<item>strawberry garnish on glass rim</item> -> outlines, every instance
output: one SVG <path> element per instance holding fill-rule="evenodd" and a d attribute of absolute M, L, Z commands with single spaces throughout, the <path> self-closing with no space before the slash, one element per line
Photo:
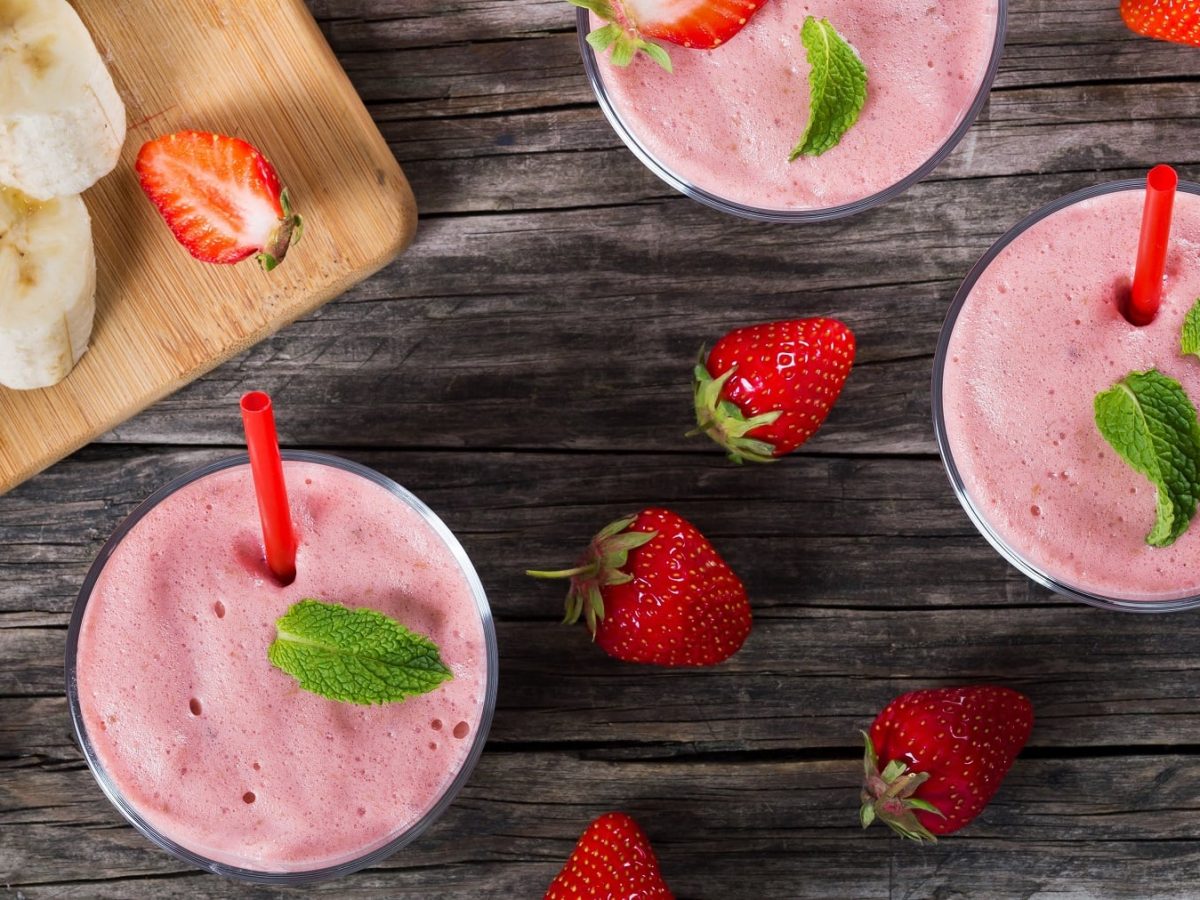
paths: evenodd
<path fill-rule="evenodd" d="M 642 51 L 668 72 L 673 71 L 670 57 L 662 46 L 647 38 L 659 39 L 688 49 L 711 50 L 728 41 L 742 29 L 765 0 L 568 0 L 574 5 L 587 9 L 608 23 L 590 33 L 586 40 L 598 53 L 612 48 L 610 60 L 614 66 L 627 66 L 638 51 Z"/>
<path fill-rule="evenodd" d="M 142 146 L 136 161 L 136 169 L 142 189 L 157 208 L 175 237 L 195 258 L 209 263 L 232 264 L 254 255 L 265 271 L 270 271 L 283 260 L 290 246 L 299 241 L 304 226 L 300 215 L 294 212 L 274 167 L 256 147 L 241 139 L 208 132 L 185 130 L 153 139 Z"/>

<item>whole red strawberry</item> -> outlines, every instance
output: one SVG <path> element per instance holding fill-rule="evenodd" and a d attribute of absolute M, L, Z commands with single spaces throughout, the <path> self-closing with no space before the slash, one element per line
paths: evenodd
<path fill-rule="evenodd" d="M 975 686 L 910 692 L 896 698 L 879 714 L 866 736 L 865 775 L 860 818 L 864 829 L 878 818 L 904 837 L 920 841 L 936 841 L 936 836 L 958 831 L 976 817 L 988 803 L 1031 734 L 1034 717 L 1030 701 L 1020 693 L 1003 687 Z"/>
<path fill-rule="evenodd" d="M 829 318 L 808 318 L 766 323 L 733 330 L 718 341 L 705 361 L 695 367 L 694 400 L 698 433 L 703 431 L 724 447 L 732 461 L 771 462 L 799 447 L 820 427 L 841 392 L 855 357 L 855 336 L 842 322 Z"/>
<path fill-rule="evenodd" d="M 661 876 L 657 859 L 647 837 L 635 821 L 625 813 L 609 812 L 594 820 L 584 832 L 564 866 L 545 893 L 544 900 L 673 900 L 673 896 Z"/>
<path fill-rule="evenodd" d="M 656 38 L 690 49 L 708 50 L 716 48 L 740 31 L 767 0 L 569 0 L 572 4 L 586 9 L 608 23 L 588 34 L 588 42 L 599 53 L 611 48 L 610 62 L 618 67 L 628 65 L 638 51 L 642 51 L 669 72 L 672 68 L 670 58 L 663 47 L 645 38 Z"/>
<path fill-rule="evenodd" d="M 712 546 L 688 521 L 665 509 L 651 508 L 612 523 L 594 537 L 577 568 L 555 572 L 529 571 L 529 575 L 540 578 L 571 578 L 564 622 L 575 623 L 582 612 L 596 642 L 610 655 L 625 661 L 672 666 L 707 666 L 724 661 L 741 647 L 750 630 L 751 613 L 744 586 Z"/>
<path fill-rule="evenodd" d="M 288 197 L 273 166 L 254 146 L 243 140 L 207 132 L 181 131 L 146 142 L 140 150 L 135 164 L 141 187 L 159 211 L 176 238 L 195 258 L 209 263 L 232 264 L 254 255 L 267 272 L 279 264 L 302 233 L 302 218 L 291 210 Z"/>
<path fill-rule="evenodd" d="M 1196 46 L 1200 46 L 1200 0 L 1121 0 L 1121 14 L 1128 27 L 1136 33 L 1153 38 Z"/>

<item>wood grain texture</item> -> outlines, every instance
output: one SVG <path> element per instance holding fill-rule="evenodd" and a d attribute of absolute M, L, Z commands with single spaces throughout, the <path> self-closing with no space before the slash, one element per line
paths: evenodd
<path fill-rule="evenodd" d="M 117 169 L 84 195 L 92 217 L 98 264 L 97 313 L 89 352 L 66 380 L 47 390 L 19 392 L 0 387 L 0 493 L 234 354 L 343 291 L 392 260 L 414 233 L 416 212 L 408 183 L 301 0 L 216 3 L 193 0 L 166 5 L 150 0 L 112 3 L 101 0 L 77 5 L 109 65 L 128 112 L 129 132 Z M 132 164 L 143 141 L 182 127 L 233 133 L 259 145 L 275 164 L 308 225 L 302 245 L 269 277 L 250 262 L 233 268 L 198 264 L 177 245 L 138 187 Z"/>
<path fill-rule="evenodd" d="M 935 454 L 928 412 L 932 351 L 945 309 L 967 269 L 1012 222 L 1063 193 L 1170 161 L 1194 181 L 1200 174 L 1200 118 L 1194 102 L 1200 51 L 1136 39 L 1122 27 L 1114 0 L 1011 0 L 1008 48 L 988 108 L 956 152 L 926 181 L 886 206 L 845 222 L 798 228 L 738 222 L 675 196 L 632 157 L 604 122 L 581 73 L 571 8 L 559 0 L 310 0 L 309 6 L 404 168 L 423 209 L 422 229 L 410 252 L 333 303 L 255 346 L 0 500 L 0 898 L 225 898 L 293 896 L 197 875 L 154 849 L 122 822 L 95 787 L 72 743 L 61 686 L 65 623 L 88 565 L 117 522 L 165 479 L 237 449 L 236 397 L 252 386 L 273 391 L 286 444 L 328 448 L 383 471 L 425 498 L 457 533 L 477 565 L 497 615 L 503 676 L 496 720 L 481 766 L 449 813 L 425 838 L 379 867 L 305 893 L 352 898 L 538 898 L 589 818 L 611 807 L 632 811 L 651 833 L 670 882 L 684 900 L 1054 898 L 1073 900 L 1199 898 L 1200 618 L 1115 615 L 1068 603 L 1032 584 L 993 553 L 961 512 Z M 714 672 L 672 672 L 619 665 L 558 621 L 562 590 L 521 576 L 523 566 L 565 564 L 597 526 L 649 502 L 672 506 L 700 526 L 748 584 L 756 626 L 743 651 Z M 857 730 L 900 691 L 970 681 L 1009 683 L 1032 696 L 1038 720 L 1030 746 L 981 820 L 935 847 L 919 849 L 855 826 Z M 768 469 L 733 469 L 703 440 L 689 441 L 687 372 L 701 343 L 746 322 L 815 312 L 840 316 L 858 333 L 860 360 L 828 423 L 799 457 Z"/>
<path fill-rule="evenodd" d="M 855 822 L 857 760 L 755 759 L 732 765 L 723 758 L 620 759 L 601 753 L 547 752 L 536 757 L 496 751 L 484 757 L 474 779 L 448 813 L 420 842 L 368 872 L 302 893 L 349 898 L 538 897 L 533 886 L 548 884 L 577 837 L 576 825 L 612 807 L 624 807 L 647 828 L 672 886 L 681 898 L 913 898 L 999 897 L 995 873 L 1005 873 L 1003 891 L 1007 896 L 1042 896 L 1045 883 L 1061 884 L 1055 898 L 1175 898 L 1191 896 L 1200 830 L 1192 814 L 1161 810 L 1147 784 L 1195 802 L 1200 784 L 1188 757 L 1171 754 L 1132 755 L 1114 760 L 1079 757 L 1027 760 L 1011 777 L 969 834 L 927 849 L 900 844 L 883 831 L 860 832 Z M 45 875 L 9 883 L 28 900 L 59 897 L 82 886 L 89 898 L 201 898 L 301 896 L 301 891 L 241 888 L 215 878 L 191 874 L 165 854 L 145 852 L 142 838 L 127 828 L 112 828 L 112 808 L 93 790 L 86 769 L 62 767 L 52 771 L 0 770 L 0 809 L 15 807 L 27 811 L 0 816 L 0 872 L 41 871 Z M 1097 766 L 1103 763 L 1112 788 L 1103 798 L 1087 789 Z M 90 857 L 63 854 L 61 833 L 68 830 L 91 851 Z M 1112 837 L 1102 845 L 1094 839 L 1098 830 Z M 1156 835 L 1153 843 L 1138 840 L 1148 830 Z M 15 831 L 23 833 L 19 843 L 4 840 Z"/>

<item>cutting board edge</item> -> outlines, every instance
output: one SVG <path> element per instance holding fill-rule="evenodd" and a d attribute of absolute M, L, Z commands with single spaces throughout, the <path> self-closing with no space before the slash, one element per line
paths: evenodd
<path fill-rule="evenodd" d="M 11 479 L 0 483 L 0 497 L 59 462 L 75 453 L 107 432 L 172 394 L 302 317 L 318 309 L 336 297 L 375 274 L 395 260 L 411 244 L 417 229 L 415 198 L 398 162 L 396 168 L 398 176 L 393 193 L 394 207 L 402 227 L 398 230 L 393 241 L 375 258 L 365 263 L 363 268 L 335 279 L 323 290 L 313 295 L 285 316 L 270 321 L 262 328 L 233 343 L 220 354 L 184 371 L 175 379 L 148 395 L 134 409 L 104 418 L 76 440 L 37 456 L 15 472 Z"/>

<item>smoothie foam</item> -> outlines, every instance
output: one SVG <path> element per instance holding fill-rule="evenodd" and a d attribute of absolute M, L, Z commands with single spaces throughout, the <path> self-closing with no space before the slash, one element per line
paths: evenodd
<path fill-rule="evenodd" d="M 308 871 L 347 862 L 389 842 L 428 812 L 462 768 L 481 723 L 487 680 L 487 640 L 472 588 L 452 552 L 420 515 L 383 487 L 349 471 L 310 462 L 284 461 L 285 476 L 299 537 L 296 582 L 284 588 L 274 583 L 262 562 L 261 534 L 248 465 L 222 469 L 171 494 L 136 524 L 107 561 L 88 602 L 78 639 L 77 680 L 81 718 L 102 768 L 122 795 L 154 829 L 187 849 L 225 865 L 270 872 Z M 308 597 L 377 609 L 434 640 L 455 677 L 432 692 L 394 705 L 365 707 L 331 701 L 301 690 L 293 678 L 269 665 L 266 649 L 275 637 L 275 622 L 294 602 Z"/>
<path fill-rule="evenodd" d="M 1179 381 L 1194 403 L 1200 401 L 1200 360 L 1179 355 L 1180 326 L 1186 313 L 1200 295 L 1200 197 L 1181 191 L 1178 195 L 1163 303 L 1155 322 L 1140 329 L 1129 324 L 1118 310 L 1119 299 L 1130 287 L 1145 193 L 1141 188 L 1100 195 L 1069 206 L 1032 226 L 1001 251 L 974 285 L 955 322 L 947 351 L 943 380 L 945 432 L 949 449 L 973 506 L 1011 549 L 1055 580 L 1103 597 L 1139 601 L 1200 596 L 1200 521 L 1168 548 L 1151 548 L 1144 541 L 1155 520 L 1154 487 L 1121 459 L 1095 428 L 1093 398 L 1131 372 L 1154 368 Z"/>
<path fill-rule="evenodd" d="M 888 0 L 768 0 L 739 34 L 711 52 L 668 46 L 675 73 L 667 73 L 641 53 L 627 69 L 615 68 L 602 53 L 597 59 L 605 90 L 617 114 L 639 143 L 668 170 L 703 191 L 747 206 L 777 210 L 822 209 L 859 201 L 897 184 L 931 159 L 964 119 L 984 84 L 997 35 L 999 0 Z M 805 129 L 809 99 L 808 62 L 799 32 L 806 16 L 826 17 L 858 51 L 868 71 L 868 99 L 859 119 L 837 146 L 818 157 L 802 157 L 789 164 L 787 157 Z M 604 23 L 592 17 L 593 28 Z"/>

